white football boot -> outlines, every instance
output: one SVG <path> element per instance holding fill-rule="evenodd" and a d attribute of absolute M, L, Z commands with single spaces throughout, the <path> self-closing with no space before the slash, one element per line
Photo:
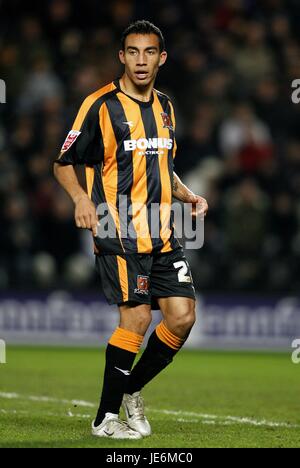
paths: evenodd
<path fill-rule="evenodd" d="M 99 437 L 106 437 L 114 439 L 141 439 L 142 437 L 140 433 L 131 429 L 127 423 L 119 419 L 119 415 L 111 413 L 106 413 L 104 419 L 100 425 L 96 427 L 94 425 L 94 420 L 92 423 L 92 435 Z"/>
<path fill-rule="evenodd" d="M 140 392 L 136 392 L 131 395 L 129 394 L 124 394 L 122 403 L 126 416 L 129 427 L 135 431 L 139 432 L 143 436 L 151 436 L 151 427 L 147 419 L 144 414 L 144 403 L 143 399 L 140 394 Z"/>

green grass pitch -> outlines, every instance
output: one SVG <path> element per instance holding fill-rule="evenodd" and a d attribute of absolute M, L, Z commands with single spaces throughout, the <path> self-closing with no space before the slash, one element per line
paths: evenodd
<path fill-rule="evenodd" d="M 116 448 L 127 447 L 176 448 L 207 447 L 300 447 L 300 365 L 292 364 L 290 354 L 268 353 L 181 351 L 172 364 L 143 390 L 148 417 L 152 425 L 153 435 L 140 441 L 121 441 L 93 438 L 90 434 L 90 423 L 95 414 L 103 371 L 104 350 L 94 349 L 37 347 L 7 347 L 7 364 L 0 365 L 0 447 L 103 447 Z"/>

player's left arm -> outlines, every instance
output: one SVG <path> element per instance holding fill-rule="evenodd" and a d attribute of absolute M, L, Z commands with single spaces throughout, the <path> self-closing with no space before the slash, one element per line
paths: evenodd
<path fill-rule="evenodd" d="M 185 203 L 192 203 L 192 216 L 206 216 L 208 209 L 208 204 L 205 198 L 194 194 L 181 180 L 175 172 L 173 174 L 173 196 L 179 200 Z"/>
<path fill-rule="evenodd" d="M 175 172 L 173 172 L 173 179 L 172 196 L 185 203 L 192 203 L 192 216 L 206 216 L 208 209 L 208 204 L 206 200 L 202 197 L 193 193 L 181 180 Z M 176 121 L 173 104 L 169 99 L 169 103 L 171 115 L 171 120 L 173 125 L 174 135 L 173 160 L 175 158 L 177 146 L 175 137 Z"/>

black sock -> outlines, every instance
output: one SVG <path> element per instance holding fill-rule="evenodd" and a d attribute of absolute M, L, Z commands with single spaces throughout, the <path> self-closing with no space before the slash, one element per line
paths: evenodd
<path fill-rule="evenodd" d="M 104 376 L 104 380 L 100 406 L 95 421 L 94 425 L 97 426 L 102 422 L 107 412 L 118 414 L 121 406 L 123 395 L 126 391 L 128 384 L 130 373 L 136 354 L 118 347 L 108 344 L 106 351 L 106 364 Z"/>
<path fill-rule="evenodd" d="M 140 359 L 135 366 L 130 376 L 126 393 L 132 394 L 140 390 L 167 366 L 172 362 L 173 358 L 179 350 L 181 348 L 175 349 L 171 348 L 158 338 L 156 331 L 154 330 L 150 337 L 146 348 Z"/>

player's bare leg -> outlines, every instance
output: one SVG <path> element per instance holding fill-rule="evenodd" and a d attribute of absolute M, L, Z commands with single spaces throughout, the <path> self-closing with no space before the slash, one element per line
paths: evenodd
<path fill-rule="evenodd" d="M 127 392 L 124 396 L 123 401 L 123 406 L 126 413 L 128 424 L 144 436 L 151 435 L 151 428 L 147 419 L 144 414 L 144 406 L 142 398 L 140 394 L 142 388 L 164 369 L 172 360 L 175 355 L 181 348 L 186 340 L 195 321 L 195 300 L 187 297 L 170 297 L 157 299 L 163 316 L 163 320 L 149 338 L 148 344 L 141 358 L 133 370 L 130 378 Z"/>
<path fill-rule="evenodd" d="M 186 340 L 194 324 L 196 319 L 195 310 L 195 300 L 187 297 L 169 297 L 165 298 L 159 298 L 158 301 L 160 308 L 164 318 L 163 322 L 169 331 L 179 338 Z"/>
<path fill-rule="evenodd" d="M 119 326 L 124 329 L 138 334 L 144 336 L 152 320 L 151 306 L 146 304 L 132 304 L 128 303 L 123 305 L 119 306 L 120 320 Z"/>
<path fill-rule="evenodd" d="M 109 341 L 106 351 L 106 363 L 101 400 L 97 416 L 92 426 L 92 434 L 101 437 L 124 438 L 140 438 L 141 434 L 119 419 L 119 411 L 122 401 L 123 396 L 127 388 L 131 369 L 136 355 L 139 351 L 141 345 L 145 334 L 151 321 L 151 309 L 149 305 L 141 304 L 136 304 L 132 305 L 130 303 L 119 306 L 120 318 L 119 326 L 115 331 Z"/>

